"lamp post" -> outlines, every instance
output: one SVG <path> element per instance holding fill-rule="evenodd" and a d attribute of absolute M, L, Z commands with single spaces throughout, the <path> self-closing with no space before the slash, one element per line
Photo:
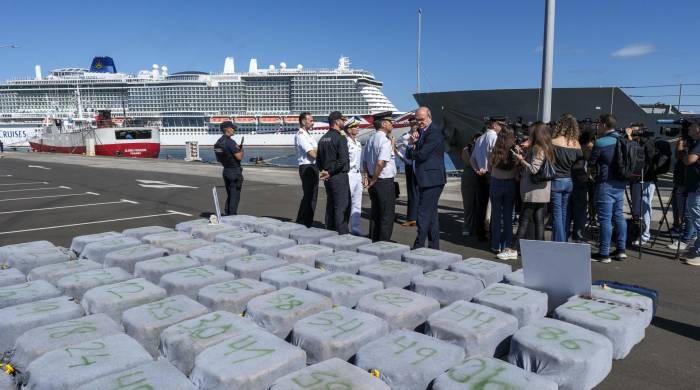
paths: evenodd
<path fill-rule="evenodd" d="M 555 20 L 555 0 L 545 0 L 546 5 L 545 12 L 545 23 L 543 49 L 542 71 L 541 90 L 540 99 L 541 115 L 540 120 L 546 123 L 551 120 L 552 81 L 553 67 L 554 28 Z"/>

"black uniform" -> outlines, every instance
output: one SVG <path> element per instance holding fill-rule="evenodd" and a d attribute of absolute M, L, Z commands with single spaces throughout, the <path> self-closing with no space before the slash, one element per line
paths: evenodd
<path fill-rule="evenodd" d="M 340 235 L 349 233 L 348 225 L 350 209 L 350 191 L 348 175 L 349 167 L 349 155 L 347 143 L 347 139 L 337 130 L 331 128 L 327 132 L 318 142 L 316 165 L 320 171 L 324 170 L 328 172 L 330 176 L 324 183 L 327 196 L 327 200 L 325 220 L 326 228 L 330 230 L 336 230 Z"/>
<path fill-rule="evenodd" d="M 223 165 L 223 177 L 227 194 L 227 198 L 225 206 L 225 215 L 236 215 L 240 198 L 240 194 L 243 182 L 242 169 L 240 162 L 233 155 L 239 152 L 240 148 L 234 140 L 224 135 L 217 140 L 214 146 L 214 151 L 218 161 Z"/>

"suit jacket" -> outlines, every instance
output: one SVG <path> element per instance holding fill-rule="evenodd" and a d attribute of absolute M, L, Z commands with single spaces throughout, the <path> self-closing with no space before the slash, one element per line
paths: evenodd
<path fill-rule="evenodd" d="M 443 131 L 433 123 L 424 131 L 415 146 L 408 152 L 409 158 L 413 160 L 415 165 L 414 173 L 417 183 L 420 188 L 425 188 L 446 184 L 446 174 L 444 162 L 444 155 L 445 151 Z"/>

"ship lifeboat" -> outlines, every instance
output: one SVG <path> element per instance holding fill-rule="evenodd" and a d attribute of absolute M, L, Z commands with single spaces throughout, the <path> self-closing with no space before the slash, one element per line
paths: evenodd
<path fill-rule="evenodd" d="M 282 123 L 282 119 L 280 117 L 276 116 L 261 116 L 263 117 L 259 117 L 259 123 L 262 124 L 280 124 Z"/>
<path fill-rule="evenodd" d="M 290 124 L 290 125 L 298 123 L 299 119 L 297 116 L 286 116 L 283 118 L 285 124 Z"/>
<path fill-rule="evenodd" d="M 240 124 L 255 124 L 257 121 L 255 117 L 250 116 L 240 116 L 234 118 L 234 122 Z"/>
<path fill-rule="evenodd" d="M 232 119 L 231 117 L 223 116 L 213 116 L 209 118 L 209 122 L 213 124 L 219 124 L 228 121 L 232 121 Z"/>

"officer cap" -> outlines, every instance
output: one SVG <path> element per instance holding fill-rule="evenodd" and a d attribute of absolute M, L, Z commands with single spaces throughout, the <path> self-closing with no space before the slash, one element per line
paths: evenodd
<path fill-rule="evenodd" d="M 328 122 L 330 126 L 335 120 L 341 119 L 345 122 L 346 118 L 341 112 L 338 111 L 334 111 L 330 113 L 328 117 Z"/>
<path fill-rule="evenodd" d="M 233 122 L 229 121 L 225 121 L 220 124 L 220 129 L 222 132 L 227 128 L 232 128 L 234 131 L 238 129 L 238 128 Z"/>
<path fill-rule="evenodd" d="M 386 120 L 392 122 L 393 122 L 393 116 L 392 118 L 393 113 L 391 111 L 388 111 L 379 113 L 373 115 L 374 119 L 374 121 L 382 121 Z"/>
<path fill-rule="evenodd" d="M 360 125 L 360 121 L 355 118 L 356 117 L 352 117 L 344 124 L 343 128 L 346 130 L 357 127 Z"/>

